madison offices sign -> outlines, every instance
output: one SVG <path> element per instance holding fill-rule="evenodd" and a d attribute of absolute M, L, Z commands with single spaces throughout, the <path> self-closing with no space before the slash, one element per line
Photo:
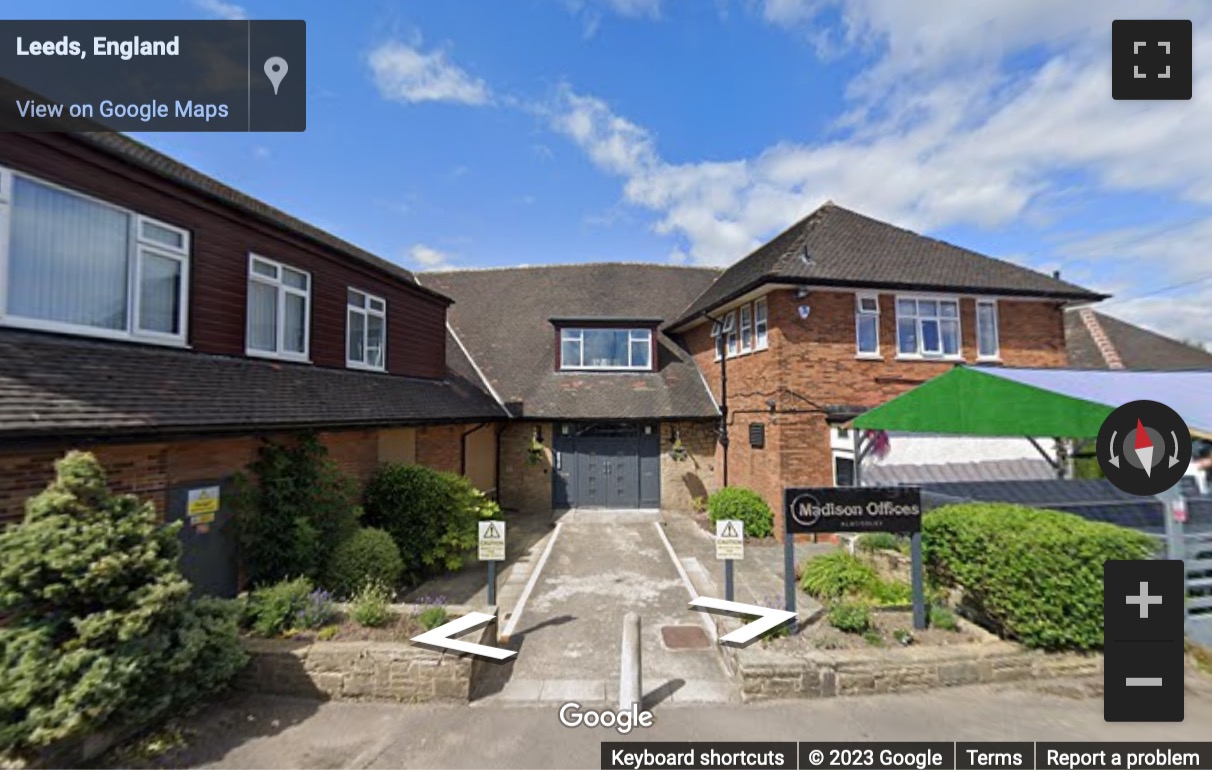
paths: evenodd
<path fill-rule="evenodd" d="M 920 532 L 922 511 L 920 489 L 916 487 L 844 487 L 840 488 L 786 488 L 784 497 L 786 531 L 793 534 L 808 533 L 871 532 Z"/>

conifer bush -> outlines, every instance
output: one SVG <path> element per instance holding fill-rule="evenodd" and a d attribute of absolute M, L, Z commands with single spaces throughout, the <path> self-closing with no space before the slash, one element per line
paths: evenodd
<path fill-rule="evenodd" d="M 153 504 L 110 492 L 103 469 L 90 453 L 72 452 L 56 463 L 56 479 L 41 493 L 27 501 L 25 520 L 0 532 L 0 684 L 0 755 L 28 756 L 49 745 L 80 738 L 104 727 L 143 724 L 223 687 L 247 660 L 239 645 L 235 603 L 212 599 L 190 601 L 190 587 L 179 570 L 178 524 L 162 525 Z"/>

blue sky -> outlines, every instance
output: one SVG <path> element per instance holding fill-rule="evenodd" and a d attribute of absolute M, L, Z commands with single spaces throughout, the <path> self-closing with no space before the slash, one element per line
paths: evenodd
<path fill-rule="evenodd" d="M 557 0 L 329 3 L 198 0 L 107 1 L 106 18 L 304 18 L 308 21 L 309 127 L 303 134 L 141 134 L 138 138 L 236 187 L 415 270 L 608 260 L 727 265 L 828 199 L 885 220 L 1031 266 L 1115 295 L 1105 311 L 1182 338 L 1212 339 L 1212 193 L 1212 3 L 1151 3 L 1149 17 L 1195 20 L 1195 88 L 1191 102 L 1114 102 L 1110 97 L 1110 21 L 1141 15 L 1129 0 L 932 0 Z M 94 3 L 59 2 L 27 7 L 31 17 L 96 17 Z"/>

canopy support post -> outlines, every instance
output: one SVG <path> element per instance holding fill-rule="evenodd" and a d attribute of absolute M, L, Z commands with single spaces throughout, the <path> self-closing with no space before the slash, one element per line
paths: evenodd
<path fill-rule="evenodd" d="M 1063 465 L 1039 444 L 1039 442 L 1033 437 L 1027 436 L 1026 438 L 1049 465 L 1057 474 L 1058 478 L 1065 479 L 1065 473 Z"/>

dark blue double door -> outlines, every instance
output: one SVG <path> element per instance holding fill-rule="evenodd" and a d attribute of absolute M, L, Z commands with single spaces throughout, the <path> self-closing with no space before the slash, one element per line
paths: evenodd
<path fill-rule="evenodd" d="M 557 426 L 554 445 L 556 468 L 553 481 L 553 505 L 557 508 L 658 508 L 660 503 L 659 430 L 657 424 L 637 423 L 564 423 Z"/>

